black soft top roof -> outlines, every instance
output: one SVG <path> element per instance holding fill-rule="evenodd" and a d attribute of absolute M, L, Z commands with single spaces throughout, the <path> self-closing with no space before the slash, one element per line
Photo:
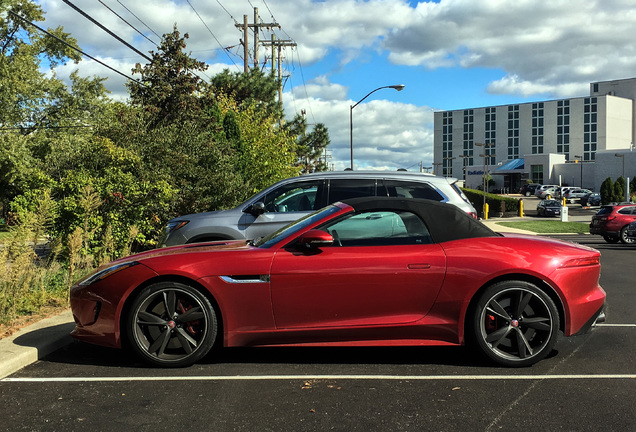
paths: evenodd
<path fill-rule="evenodd" d="M 343 200 L 342 202 L 354 208 L 356 212 L 360 212 L 372 210 L 394 210 L 409 211 L 419 216 L 427 226 L 434 242 L 438 243 L 461 239 L 485 237 L 494 237 L 501 236 L 489 228 L 452 204 L 442 203 L 430 200 L 384 197 L 365 197 Z"/>

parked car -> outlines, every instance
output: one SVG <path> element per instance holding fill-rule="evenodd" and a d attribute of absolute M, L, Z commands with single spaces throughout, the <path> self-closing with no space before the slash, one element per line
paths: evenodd
<path fill-rule="evenodd" d="M 572 188 L 565 193 L 563 197 L 565 198 L 567 202 L 572 203 L 574 203 L 578 201 L 584 196 L 591 194 L 592 192 L 591 190 L 578 188 Z"/>
<path fill-rule="evenodd" d="M 541 196 L 542 193 L 547 189 L 551 188 L 555 189 L 559 186 L 557 185 L 549 185 L 545 184 L 547 185 L 541 185 L 535 189 L 534 195 L 542 199 L 546 198 L 545 197 L 545 195 Z"/>
<path fill-rule="evenodd" d="M 615 243 L 619 241 L 626 244 L 630 243 L 634 243 L 634 239 L 627 237 L 627 228 L 630 223 L 636 220 L 636 204 L 626 203 L 628 204 L 608 205 L 602 206 L 600 210 L 593 216 L 590 225 L 590 234 L 601 235 L 609 243 Z"/>
<path fill-rule="evenodd" d="M 630 240 L 632 240 L 632 242 L 636 241 L 636 220 L 628 225 L 626 232 L 626 238 Z"/>
<path fill-rule="evenodd" d="M 547 188 L 541 189 L 537 189 L 536 193 L 535 191 L 535 196 L 536 196 L 541 199 L 550 199 L 556 196 L 557 187 L 549 187 Z"/>
<path fill-rule="evenodd" d="M 590 193 L 580 198 L 580 204 L 583 206 L 599 206 L 601 202 L 601 195 L 598 193 Z"/>
<path fill-rule="evenodd" d="M 477 212 L 457 185 L 457 179 L 412 172 L 384 172 L 347 171 L 343 172 L 322 172 L 285 179 L 258 193 L 234 209 L 179 216 L 169 221 L 159 242 L 159 246 L 167 246 L 216 240 L 251 239 L 267 235 L 304 216 L 331 203 L 354 197 L 373 196 L 420 198 L 448 203 L 456 206 L 476 218 Z"/>
<path fill-rule="evenodd" d="M 525 184 L 521 187 L 520 192 L 521 195 L 528 197 L 534 195 L 536 188 L 540 186 L 540 185 L 536 183 L 532 183 L 530 184 Z"/>
<path fill-rule="evenodd" d="M 76 326 L 71 335 L 83 341 L 111 347 L 129 347 L 145 362 L 164 367 L 181 367 L 197 362 L 215 347 L 291 345 L 383 346 L 437 344 L 463 345 L 468 341 L 490 360 L 508 367 L 530 366 L 551 353 L 560 331 L 569 336 L 586 332 L 595 322 L 604 320 L 605 291 L 599 286 L 600 254 L 597 250 L 567 242 L 525 235 L 496 233 L 455 206 L 429 200 L 377 197 L 347 199 L 319 210 L 266 237 L 251 241 L 239 240 L 157 249 L 114 261 L 98 269 L 71 289 L 70 300 Z"/>
<path fill-rule="evenodd" d="M 562 211 L 562 204 L 560 200 L 555 200 L 547 199 L 539 202 L 537 206 L 537 216 L 560 216 Z"/>

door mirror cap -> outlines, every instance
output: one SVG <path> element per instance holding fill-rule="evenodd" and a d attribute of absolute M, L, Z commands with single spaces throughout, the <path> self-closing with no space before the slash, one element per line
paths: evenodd
<path fill-rule="evenodd" d="M 316 229 L 313 229 L 306 232 L 299 236 L 298 243 L 302 246 L 308 248 L 317 248 L 326 246 L 330 246 L 333 244 L 334 240 L 332 235 L 324 231 Z"/>
<path fill-rule="evenodd" d="M 263 202 L 259 201 L 250 205 L 244 212 L 249 213 L 257 217 L 266 212 L 265 205 Z"/>

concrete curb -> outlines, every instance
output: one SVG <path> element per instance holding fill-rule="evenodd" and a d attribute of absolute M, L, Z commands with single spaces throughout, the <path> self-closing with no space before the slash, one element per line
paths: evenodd
<path fill-rule="evenodd" d="M 43 358 L 49 354 L 72 342 L 70 333 L 75 327 L 71 311 L 67 310 L 56 316 L 44 319 L 22 329 L 9 337 L 0 340 L 0 379 L 4 378 L 9 375 L 34 362 Z"/>

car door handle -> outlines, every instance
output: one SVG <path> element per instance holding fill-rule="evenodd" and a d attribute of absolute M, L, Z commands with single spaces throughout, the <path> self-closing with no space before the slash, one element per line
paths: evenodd
<path fill-rule="evenodd" d="M 422 263 L 416 263 L 414 264 L 408 264 L 408 269 L 428 269 L 431 267 L 430 264 Z"/>

